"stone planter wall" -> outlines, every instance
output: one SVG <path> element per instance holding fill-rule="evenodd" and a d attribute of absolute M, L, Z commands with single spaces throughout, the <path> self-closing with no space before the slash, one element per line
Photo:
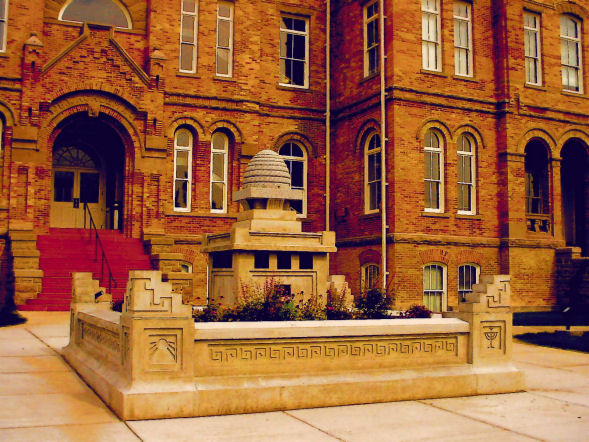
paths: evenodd
<path fill-rule="evenodd" d="M 464 309 L 453 317 L 433 319 L 240 323 L 193 323 L 189 307 L 181 304 L 181 295 L 172 292 L 170 284 L 161 282 L 161 272 L 131 272 L 122 314 L 118 314 L 74 296 L 70 344 L 64 350 L 65 357 L 121 418 L 130 419 L 216 415 L 339 405 L 521 391 L 523 387 L 522 374 L 511 365 L 511 314 L 508 307 L 509 277 L 482 278 L 483 282 L 463 305 Z"/>

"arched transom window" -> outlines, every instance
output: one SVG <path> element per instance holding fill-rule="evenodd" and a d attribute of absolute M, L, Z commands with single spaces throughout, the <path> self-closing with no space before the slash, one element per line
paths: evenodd
<path fill-rule="evenodd" d="M 373 213 L 379 210 L 381 202 L 381 142 L 379 133 L 373 133 L 368 136 L 365 146 L 365 156 L 364 161 L 365 169 L 364 177 L 365 213 Z"/>
<path fill-rule="evenodd" d="M 287 142 L 280 148 L 279 153 L 286 164 L 289 170 L 291 177 L 291 189 L 299 189 L 304 191 L 303 200 L 299 201 L 291 201 L 291 207 L 295 209 L 300 216 L 306 216 L 307 204 L 306 205 L 307 197 L 306 189 L 307 179 L 307 167 L 305 151 L 300 145 L 294 142 Z"/>
<path fill-rule="evenodd" d="M 118 28 L 131 29 L 132 25 L 131 19 L 129 14 L 125 7 L 117 0 L 70 0 L 63 7 L 59 16 L 59 20 L 77 22 L 90 22 L 110 25 Z"/>
<path fill-rule="evenodd" d="M 65 146 L 60 148 L 54 153 L 53 160 L 53 165 L 63 167 L 79 167 L 93 169 L 98 169 L 100 165 L 97 160 L 92 158 L 88 153 L 78 147 L 70 146 Z"/>

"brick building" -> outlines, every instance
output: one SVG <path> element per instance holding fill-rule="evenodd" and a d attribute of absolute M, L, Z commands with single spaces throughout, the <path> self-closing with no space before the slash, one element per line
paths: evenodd
<path fill-rule="evenodd" d="M 46 0 L 35 5 L 21 0 L 0 0 L 0 114 L 3 135 L 0 156 L 0 252 L 4 294 L 21 304 L 43 292 L 44 279 L 37 239 L 56 229 L 83 227 L 86 204 L 98 227 L 143 240 L 153 265 L 161 269 L 198 304 L 206 299 L 206 262 L 200 251 L 203 234 L 228 230 L 239 209 L 230 196 L 238 189 L 247 162 L 256 152 L 269 147 L 283 155 L 292 174 L 293 186 L 305 189 L 305 199 L 297 208 L 306 231 L 336 230 L 338 252 L 331 260 L 332 274 L 345 274 L 354 292 L 383 280 L 394 289 L 398 307 L 424 302 L 436 310 L 450 309 L 481 273 L 512 273 L 513 304 L 520 309 L 550 308 L 567 302 L 571 286 L 584 278 L 583 252 L 589 252 L 587 228 L 587 160 L 589 129 L 585 60 L 589 60 L 589 2 L 483 0 L 474 2 L 434 0 L 320 1 Z"/>

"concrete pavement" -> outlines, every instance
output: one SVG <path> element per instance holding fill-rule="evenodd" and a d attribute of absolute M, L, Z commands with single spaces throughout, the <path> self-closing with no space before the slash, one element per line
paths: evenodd
<path fill-rule="evenodd" d="M 425 440 L 448 441 L 471 441 L 485 439 L 489 441 L 538 440 L 589 441 L 589 354 L 541 347 L 518 343 L 514 343 L 514 362 L 525 372 L 528 392 L 512 394 L 375 404 L 242 415 L 127 422 L 120 421 L 60 357 L 60 349 L 68 343 L 69 313 L 26 312 L 27 323 L 0 329 L 0 440 L 13 441 L 165 441 L 335 441 L 410 441 Z"/>

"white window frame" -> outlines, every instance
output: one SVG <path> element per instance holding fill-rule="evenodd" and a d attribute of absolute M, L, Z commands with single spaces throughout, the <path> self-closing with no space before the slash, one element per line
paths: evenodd
<path fill-rule="evenodd" d="M 380 268 L 379 264 L 372 262 L 362 265 L 361 270 L 361 292 L 366 292 L 366 291 L 377 287 L 378 280 L 380 276 Z"/>
<path fill-rule="evenodd" d="M 379 19 L 378 2 L 374 1 L 364 6 L 363 11 L 363 21 L 364 25 L 363 29 L 364 41 L 364 76 L 366 77 L 378 73 L 380 68 L 379 64 L 380 60 L 379 46 L 380 42 L 379 40 L 380 36 L 378 26 L 379 28 Z M 369 48 L 368 35 L 368 27 L 372 22 L 376 22 L 376 29 L 377 33 L 375 42 Z M 370 55 L 373 50 L 376 54 L 376 62 L 374 70 L 370 70 Z M 376 12 L 372 15 L 368 17 L 369 9 L 373 7 L 376 7 Z"/>
<path fill-rule="evenodd" d="M 465 294 L 473 292 L 472 285 L 479 283 L 480 273 L 480 265 L 473 263 L 464 263 L 458 267 L 458 273 L 457 271 L 458 280 L 457 278 L 458 283 L 457 287 L 458 295 L 459 302 L 465 302 Z M 465 269 L 466 267 L 473 268 L 475 272 L 475 278 L 471 285 L 471 289 L 464 289 L 464 282 L 466 281 L 461 281 L 460 273 L 461 269 Z M 461 290 L 461 285 L 462 283 L 463 290 Z"/>
<path fill-rule="evenodd" d="M 538 86 L 542 86 L 542 64 L 540 31 L 541 27 L 541 15 L 530 11 L 524 11 L 524 44 L 525 66 L 526 84 Z M 530 41 L 533 41 L 536 48 L 536 55 L 531 52 Z M 536 81 L 530 81 L 530 77 L 534 73 L 530 66 L 533 66 L 535 71 Z M 535 26 L 526 25 L 527 17 L 535 22 Z"/>
<path fill-rule="evenodd" d="M 8 14 L 9 0 L 3 0 L 5 5 L 4 10 L 4 16 L 0 16 L 0 23 L 4 23 L 4 28 L 2 33 L 0 36 L 1 40 L 0 45 L 0 52 L 6 52 L 7 44 L 7 36 L 8 18 Z"/>
<path fill-rule="evenodd" d="M 217 5 L 217 27 L 216 50 L 216 76 L 223 77 L 232 77 L 233 73 L 233 48 L 234 4 L 231 2 L 223 1 L 219 1 Z M 219 24 L 222 22 L 229 22 L 229 36 L 228 47 L 220 46 L 219 41 L 219 32 L 220 28 Z M 228 51 L 228 72 L 225 74 L 219 72 L 218 61 L 219 51 Z M 230 11 L 230 17 L 225 17 L 219 15 L 219 7 L 222 5 L 228 7 Z"/>
<path fill-rule="evenodd" d="M 211 213 L 227 213 L 228 176 L 228 157 L 229 137 L 223 131 L 216 131 L 211 138 L 210 174 L 210 193 L 209 205 Z M 223 183 L 223 209 L 213 209 L 213 183 Z M 213 159 L 215 154 L 223 154 L 223 168 L 224 180 L 214 180 L 213 175 L 213 165 L 214 167 Z M 213 147 L 213 143 L 214 139 L 217 135 L 224 136 L 224 145 L 223 149 L 217 149 Z"/>
<path fill-rule="evenodd" d="M 182 0 L 181 11 L 181 17 L 179 43 L 179 71 L 186 73 L 196 73 L 197 69 L 197 57 L 198 35 L 198 16 L 199 4 L 198 0 L 194 0 L 195 6 L 195 11 L 184 11 L 184 0 Z M 183 41 L 183 20 L 184 16 L 194 16 L 194 27 L 193 31 L 194 39 L 192 42 L 187 41 Z M 192 66 L 190 70 L 182 69 L 182 45 L 192 46 Z"/>
<path fill-rule="evenodd" d="M 291 175 L 291 188 L 295 189 L 299 189 L 303 190 L 302 212 L 297 214 L 297 218 L 305 218 L 307 215 L 307 174 L 308 170 L 307 165 L 307 158 L 308 158 L 306 150 L 299 142 L 293 141 L 288 141 L 282 145 L 279 151 L 279 154 L 286 164 L 288 168 Z M 291 163 L 296 161 L 303 163 L 303 187 L 296 187 L 292 185 L 292 168 Z M 288 143 L 292 143 L 299 147 L 302 152 L 303 156 L 302 157 L 294 156 L 287 155 L 280 153 L 281 149 Z"/>
<path fill-rule="evenodd" d="M 423 266 L 422 278 L 423 286 L 423 303 L 430 311 L 438 313 L 447 311 L 447 267 L 445 264 L 438 262 L 432 262 Z M 434 267 L 441 268 L 442 272 L 442 290 L 431 290 L 431 271 L 430 274 L 430 280 L 428 286 L 430 290 L 426 290 L 426 269 L 429 267 Z M 440 306 L 440 312 L 432 308 L 432 304 L 426 300 L 426 296 L 431 296 L 436 294 L 433 293 L 426 295 L 426 292 L 437 292 L 441 295 Z"/>
<path fill-rule="evenodd" d="M 441 31 L 440 8 L 440 4 L 439 0 L 422 0 L 421 6 L 422 16 L 422 68 L 426 70 L 442 72 L 441 47 Z M 432 36 L 430 25 L 432 21 L 432 17 L 435 22 L 434 27 L 435 35 Z M 431 47 L 435 48 L 433 53 L 434 59 L 432 64 L 431 56 Z"/>
<path fill-rule="evenodd" d="M 454 41 L 455 75 L 466 77 L 473 77 L 474 70 L 473 67 L 473 51 L 472 28 L 472 6 L 469 2 L 463 1 L 456 1 L 454 4 Z M 458 34 L 460 31 L 461 25 L 466 25 L 466 30 L 467 34 L 466 39 L 466 46 L 460 44 L 457 39 Z M 461 72 L 460 64 L 459 61 L 461 52 L 466 52 L 466 72 Z M 456 7 L 460 5 L 466 6 L 466 16 L 457 15 Z"/>
<path fill-rule="evenodd" d="M 476 145 L 473 139 L 473 137 L 468 134 L 464 133 L 458 137 L 457 153 L 458 159 L 458 163 L 457 167 L 461 168 L 461 159 L 470 161 L 470 169 L 471 173 L 470 182 L 466 181 L 460 181 L 458 178 L 458 193 L 460 193 L 461 186 L 468 186 L 468 188 L 470 199 L 470 210 L 464 210 L 459 208 L 457 212 L 459 214 L 464 214 L 469 215 L 476 214 L 476 163 L 477 165 L 476 157 Z M 470 151 L 462 150 L 462 146 L 461 143 L 463 139 L 470 144 Z M 457 177 L 461 176 L 458 172 Z"/>
<path fill-rule="evenodd" d="M 279 81 L 279 85 L 288 87 L 305 89 L 309 87 L 309 22 L 308 18 L 300 16 L 286 14 L 282 14 L 280 18 L 280 37 L 284 34 L 303 35 L 305 38 L 305 57 L 304 64 L 305 68 L 304 73 L 304 85 L 297 85 L 289 83 L 283 83 L 280 79 L 282 76 L 286 77 L 285 73 L 280 72 Z M 305 22 L 305 31 L 296 31 L 298 30 L 284 28 L 282 24 L 282 18 L 288 18 L 297 20 L 301 20 Z M 279 38 L 279 60 L 286 59 L 291 59 L 287 56 L 283 57 L 280 53 L 280 43 L 283 39 Z M 281 70 L 281 66 L 279 64 L 279 70 Z"/>
<path fill-rule="evenodd" d="M 426 133 L 424 145 L 424 164 L 425 162 L 425 156 L 430 155 L 435 153 L 439 154 L 438 161 L 439 179 L 427 178 L 424 175 L 424 182 L 438 182 L 438 207 L 423 207 L 425 212 L 440 213 L 444 213 L 444 204 L 445 200 L 444 187 L 444 141 L 439 131 L 433 129 L 429 129 Z M 438 147 L 430 146 L 427 145 L 428 133 L 430 133 L 438 139 Z M 425 186 L 424 188 L 424 206 L 425 206 Z"/>
<path fill-rule="evenodd" d="M 562 90 L 569 92 L 583 94 L 583 68 L 582 70 L 583 63 L 581 38 L 582 34 L 582 22 L 579 20 L 569 15 L 561 15 L 561 30 L 560 34 L 561 44 L 561 67 L 563 83 L 562 84 Z M 578 65 L 574 65 L 566 63 L 565 64 L 563 46 L 565 42 L 575 44 L 578 57 Z M 572 68 L 576 73 L 578 86 L 578 90 L 571 89 L 565 86 L 565 71 L 569 72 Z M 567 19 L 571 21 L 575 24 L 577 36 L 574 37 L 563 35 L 563 28 L 562 23 L 563 19 Z"/>
<path fill-rule="evenodd" d="M 364 146 L 364 200 L 365 214 L 378 213 L 380 210 L 380 206 L 382 203 L 381 187 L 382 175 L 381 152 L 381 138 L 379 133 L 375 132 L 370 132 L 366 138 Z M 377 162 L 380 166 L 380 176 L 376 179 L 371 181 L 369 178 L 369 157 L 376 156 Z M 372 184 L 377 183 L 377 195 L 379 195 L 377 207 L 373 208 L 370 207 L 371 199 L 371 193 L 370 189 Z M 371 148 L 372 140 L 377 140 L 378 144 Z"/>
<path fill-rule="evenodd" d="M 191 212 L 191 198 L 192 176 L 192 157 L 193 135 L 189 129 L 182 127 L 175 132 L 174 141 L 174 158 L 173 181 L 173 210 L 177 212 Z M 176 181 L 187 181 L 186 208 L 178 207 L 176 205 Z M 188 152 L 187 165 L 187 178 L 177 178 L 176 174 L 177 172 L 177 160 L 178 152 Z M 188 146 L 178 146 L 178 135 L 184 131 L 188 134 L 189 138 Z"/>

